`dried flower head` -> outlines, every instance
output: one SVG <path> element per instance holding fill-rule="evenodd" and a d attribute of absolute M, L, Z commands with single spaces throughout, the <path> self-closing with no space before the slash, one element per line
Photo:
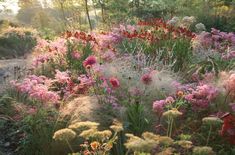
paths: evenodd
<path fill-rule="evenodd" d="M 177 141 L 176 143 L 181 146 L 181 147 L 185 149 L 189 149 L 192 148 L 192 142 L 187 140 L 179 140 L 181 141 Z"/>
<path fill-rule="evenodd" d="M 85 138 L 86 139 L 90 139 L 88 138 L 94 137 L 94 133 L 97 132 L 97 129 L 91 128 L 92 129 L 85 130 L 81 132 L 79 136 Z"/>
<path fill-rule="evenodd" d="M 202 147 L 195 147 L 193 150 L 193 155 L 214 155 L 214 152 L 211 147 L 204 146 Z"/>
<path fill-rule="evenodd" d="M 206 117 L 202 119 L 202 122 L 209 125 L 216 125 L 224 123 L 223 122 L 220 118 L 216 117 Z"/>
<path fill-rule="evenodd" d="M 103 139 L 108 139 L 112 136 L 112 132 L 109 130 L 104 130 L 102 131 L 97 131 L 93 133 L 92 137 L 94 137 L 102 140 Z"/>
<path fill-rule="evenodd" d="M 159 140 L 159 144 L 163 145 L 168 146 L 172 145 L 174 141 L 173 140 L 173 139 L 167 136 L 160 136 Z"/>
<path fill-rule="evenodd" d="M 126 143 L 123 145 L 125 145 L 127 149 L 134 151 L 143 152 L 150 152 L 154 147 L 158 145 L 158 141 L 153 140 L 149 139 L 143 139 L 139 137 L 135 136 L 132 134 L 126 134 L 126 137 L 128 137 L 128 139 Z"/>
<path fill-rule="evenodd" d="M 114 124 L 109 127 L 114 131 L 117 132 L 123 131 L 123 127 L 122 123 L 117 120 L 114 120 L 113 123 Z"/>
<path fill-rule="evenodd" d="M 171 147 L 167 147 L 169 148 L 166 148 L 162 151 L 156 154 L 157 155 L 172 155 L 175 149 Z"/>
<path fill-rule="evenodd" d="M 171 117 L 175 118 L 183 114 L 179 111 L 177 110 L 179 109 L 174 108 L 172 109 L 167 111 L 163 113 L 163 116 L 167 117 Z"/>
<path fill-rule="evenodd" d="M 86 122 L 78 122 L 71 125 L 70 124 L 68 128 L 70 129 L 77 130 L 92 129 L 90 128 L 96 129 L 99 125 L 99 123 L 88 121 L 84 121 Z"/>
<path fill-rule="evenodd" d="M 54 133 L 53 139 L 63 141 L 63 140 L 68 141 L 74 139 L 76 136 L 76 134 L 73 130 L 66 128 L 64 129 L 59 130 Z"/>

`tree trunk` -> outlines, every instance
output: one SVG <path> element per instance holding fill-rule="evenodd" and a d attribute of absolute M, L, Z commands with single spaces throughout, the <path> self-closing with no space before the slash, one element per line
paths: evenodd
<path fill-rule="evenodd" d="M 102 18 L 103 23 L 105 23 L 105 18 L 104 14 L 105 8 L 104 10 L 105 6 L 104 1 L 103 4 L 100 0 L 98 1 L 99 3 L 101 8 L 101 12 Z"/>
<path fill-rule="evenodd" d="M 87 18 L 89 23 L 90 29 L 92 31 L 91 19 L 90 18 L 88 6 L 88 0 L 85 0 L 85 6 Z"/>
<path fill-rule="evenodd" d="M 62 11 L 64 22 L 65 28 L 67 24 L 66 16 L 65 15 L 64 6 L 63 2 L 60 2 L 60 6 Z"/>

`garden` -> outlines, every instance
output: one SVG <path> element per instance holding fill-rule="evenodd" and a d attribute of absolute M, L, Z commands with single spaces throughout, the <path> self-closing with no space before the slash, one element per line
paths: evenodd
<path fill-rule="evenodd" d="M 42 1 L 32 0 L 20 0 L 15 2 L 10 0 L 0 0 L 0 137 L 0 155 L 218 155 L 235 155 L 235 6 L 235 0 L 197 0 L 193 1 L 181 0 L 121 0 L 117 1 L 109 0 L 46 0 Z"/>

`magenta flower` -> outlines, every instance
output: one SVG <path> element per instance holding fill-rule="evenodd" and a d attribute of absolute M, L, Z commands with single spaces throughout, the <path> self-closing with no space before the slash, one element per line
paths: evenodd
<path fill-rule="evenodd" d="M 83 63 L 83 66 L 86 68 L 90 67 L 95 64 L 96 64 L 97 60 L 96 61 L 96 57 L 91 55 L 92 56 L 87 57 Z"/>
<path fill-rule="evenodd" d="M 111 77 L 109 80 L 109 81 L 113 88 L 118 88 L 120 85 L 120 83 L 118 79 L 114 77 Z"/>
<path fill-rule="evenodd" d="M 152 82 L 152 78 L 150 74 L 145 74 L 141 77 L 141 81 L 145 84 L 148 85 Z"/>

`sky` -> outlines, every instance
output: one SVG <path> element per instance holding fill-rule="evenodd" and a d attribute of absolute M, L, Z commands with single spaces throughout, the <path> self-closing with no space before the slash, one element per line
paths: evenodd
<path fill-rule="evenodd" d="M 3 10 L 4 10 L 4 8 L 11 10 L 12 10 L 12 12 L 14 15 L 17 14 L 20 8 L 18 5 L 18 0 L 5 0 L 5 2 L 0 2 L 0 11 Z M 44 0 L 37 0 L 41 3 L 42 7 L 43 8 L 47 6 L 44 6 L 43 1 Z M 48 4 L 51 4 L 51 0 L 46 0 Z"/>
<path fill-rule="evenodd" d="M 3 10 L 4 8 L 12 10 L 13 15 L 14 14 L 17 14 L 18 10 L 20 9 L 18 5 L 18 0 L 7 0 L 4 2 L 0 2 L 0 10 Z"/>

